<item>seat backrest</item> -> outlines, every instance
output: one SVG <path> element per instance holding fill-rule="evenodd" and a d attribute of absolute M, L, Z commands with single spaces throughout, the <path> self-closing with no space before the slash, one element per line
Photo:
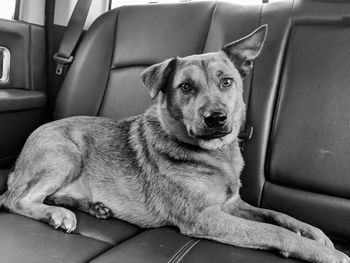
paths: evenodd
<path fill-rule="evenodd" d="M 246 170 L 242 179 L 244 196 L 254 204 L 283 212 L 320 227 L 332 236 L 350 240 L 350 226 L 348 222 L 350 213 L 350 164 L 349 160 L 350 150 L 350 133 L 348 132 L 350 123 L 350 44 L 350 1 L 315 0 L 311 1 L 301 0 L 267 4 L 262 11 L 261 22 L 269 24 L 269 34 L 264 51 L 256 64 L 252 83 L 253 87 L 247 121 L 255 127 L 254 139 L 246 144 Z"/>
<path fill-rule="evenodd" d="M 259 16 L 261 9 L 261 5 L 253 6 L 243 6 L 225 3 L 207 2 L 137 6 L 126 6 L 108 12 L 100 17 L 91 27 L 84 38 L 58 96 L 55 112 L 55 118 L 62 118 L 77 115 L 83 115 L 104 116 L 119 119 L 142 113 L 152 102 L 140 80 L 140 74 L 146 67 L 172 57 L 199 54 L 204 52 L 218 50 L 224 45 L 247 34 L 259 25 Z"/>

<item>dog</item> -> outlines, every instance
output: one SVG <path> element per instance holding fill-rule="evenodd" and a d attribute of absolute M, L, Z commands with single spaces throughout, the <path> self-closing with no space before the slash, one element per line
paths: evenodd
<path fill-rule="evenodd" d="M 153 99 L 157 97 L 157 103 L 143 114 L 117 122 L 108 118 L 96 117 L 73 117 L 51 122 L 40 127 L 30 135 L 9 176 L 8 189 L 0 198 L 0 203 L 10 211 L 29 217 L 47 222 L 56 228 L 62 228 L 69 233 L 75 230 L 77 223 L 76 215 L 66 207 L 77 208 L 99 218 L 115 217 L 145 228 L 165 226 L 175 226 L 185 235 L 197 238 L 203 238 L 242 247 L 277 251 L 285 257 L 291 257 L 313 262 L 327 263 L 334 262 L 350 262 L 346 255 L 335 249 L 331 241 L 321 230 L 281 213 L 254 207 L 240 199 L 240 174 L 244 164 L 237 137 L 245 117 L 245 105 L 243 101 L 243 80 L 251 71 L 254 61 L 261 52 L 268 28 L 264 25 L 245 37 L 223 47 L 220 51 L 181 58 L 175 57 L 149 67 L 142 72 L 141 79 Z"/>

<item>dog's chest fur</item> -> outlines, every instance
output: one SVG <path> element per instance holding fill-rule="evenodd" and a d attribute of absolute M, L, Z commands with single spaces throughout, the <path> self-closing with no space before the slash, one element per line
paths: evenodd
<path fill-rule="evenodd" d="M 223 205 L 228 199 L 237 197 L 240 185 L 239 175 L 243 165 L 243 160 L 236 141 L 224 149 L 212 151 L 206 151 L 194 146 L 183 144 L 170 136 L 162 129 L 154 107 L 149 109 L 146 113 L 117 123 L 109 119 L 90 117 L 76 117 L 52 123 L 47 133 L 59 132 L 59 136 L 64 136 L 65 143 L 69 144 L 73 143 L 77 148 L 76 154 L 83 158 L 79 178 L 58 191 L 55 195 L 59 195 L 69 192 L 80 192 L 89 193 L 88 199 L 94 202 L 102 202 L 112 210 L 114 216 L 136 224 L 143 227 L 154 227 L 163 225 L 176 224 L 181 219 L 177 217 L 182 214 L 184 218 L 195 210 L 199 210 L 211 205 Z"/>

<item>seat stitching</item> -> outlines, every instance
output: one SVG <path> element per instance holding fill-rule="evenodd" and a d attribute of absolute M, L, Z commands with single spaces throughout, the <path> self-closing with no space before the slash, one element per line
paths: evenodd
<path fill-rule="evenodd" d="M 188 241 L 171 257 L 167 263 L 172 263 L 176 256 L 182 251 L 192 242 L 194 241 L 192 239 Z"/>
<path fill-rule="evenodd" d="M 181 262 L 182 259 L 187 255 L 190 250 L 200 242 L 200 240 L 195 240 L 197 241 L 193 242 L 192 243 L 182 254 L 181 252 L 180 258 L 175 262 L 177 263 Z"/>
<path fill-rule="evenodd" d="M 199 240 L 193 239 L 191 239 L 182 246 L 173 256 L 168 262 L 169 263 L 176 263 L 180 262 L 180 261 L 188 252 L 189 251 L 199 242 Z"/>
<path fill-rule="evenodd" d="M 277 122 L 280 115 L 281 106 L 281 101 L 285 95 L 286 85 L 285 81 L 289 68 L 287 62 L 290 56 L 290 51 L 291 39 L 293 32 L 294 28 L 292 19 L 293 17 L 293 12 L 294 0 L 290 11 L 291 13 L 290 24 L 288 29 L 286 42 L 283 53 L 284 52 L 281 64 L 280 76 L 280 80 L 277 86 L 275 105 L 273 106 L 272 117 L 268 139 L 264 169 L 266 175 L 270 173 L 267 172 L 270 170 L 270 162 L 272 153 L 273 141 L 276 135 L 277 129 Z M 259 204 L 259 208 L 262 202 L 264 189 L 263 188 L 260 195 Z M 269 179 L 265 177 L 265 183 Z"/>
<path fill-rule="evenodd" d="M 116 51 L 116 49 L 114 46 L 113 51 L 110 60 L 110 64 L 109 66 L 110 70 L 108 75 L 105 87 L 103 92 L 102 97 L 100 101 L 100 104 L 97 110 L 96 115 L 96 116 L 100 116 L 101 111 L 104 103 L 105 97 L 108 87 L 111 75 L 111 70 L 112 68 L 114 55 Z M 117 30 L 119 18 L 120 10 L 119 8 L 118 11 L 117 10 L 115 20 L 114 39 L 114 43 L 115 43 L 118 36 L 117 35 Z"/>

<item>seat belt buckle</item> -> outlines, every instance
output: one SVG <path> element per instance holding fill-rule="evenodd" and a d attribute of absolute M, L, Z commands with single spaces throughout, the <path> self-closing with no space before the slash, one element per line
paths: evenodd
<path fill-rule="evenodd" d="M 248 125 L 246 125 L 244 129 L 245 130 L 241 130 L 238 136 L 239 142 L 239 146 L 242 153 L 244 152 L 245 146 L 245 142 L 246 142 L 252 138 L 253 134 L 253 127 Z"/>
<path fill-rule="evenodd" d="M 55 53 L 53 57 L 54 60 L 57 64 L 55 73 L 57 74 L 55 75 L 62 75 L 63 69 L 64 66 L 72 63 L 73 59 L 73 56 L 71 56 L 68 58 L 63 57 L 59 55 L 57 54 L 59 53 Z"/>
<path fill-rule="evenodd" d="M 254 130 L 252 126 L 246 125 L 244 130 L 239 133 L 238 138 L 245 141 L 251 139 L 253 135 L 253 130 Z"/>

